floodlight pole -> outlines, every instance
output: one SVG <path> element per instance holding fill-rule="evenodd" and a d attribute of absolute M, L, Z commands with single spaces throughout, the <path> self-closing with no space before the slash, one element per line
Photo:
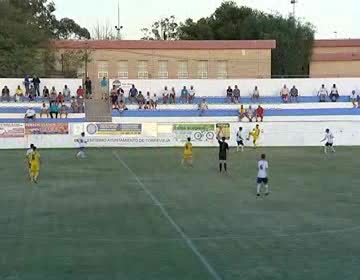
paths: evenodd
<path fill-rule="evenodd" d="M 293 17 L 295 20 L 296 16 L 296 5 L 298 1 L 299 0 L 291 0 L 291 4 L 293 5 Z"/>
<path fill-rule="evenodd" d="M 115 27 L 115 28 L 117 31 L 117 40 L 121 40 L 121 29 L 123 29 L 123 26 L 120 25 L 120 0 L 118 0 L 118 23 Z"/>

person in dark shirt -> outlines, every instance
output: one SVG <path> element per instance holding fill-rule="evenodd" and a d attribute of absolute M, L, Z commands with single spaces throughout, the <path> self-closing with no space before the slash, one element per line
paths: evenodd
<path fill-rule="evenodd" d="M 92 99 L 92 82 L 89 77 L 87 77 L 85 82 L 86 96 L 88 98 Z"/>
<path fill-rule="evenodd" d="M 227 152 L 229 149 L 229 145 L 225 141 L 226 138 L 224 137 L 222 137 L 221 141 L 218 137 L 219 149 L 219 166 L 220 172 L 222 172 L 222 168 L 224 164 L 224 171 L 227 172 Z"/>
<path fill-rule="evenodd" d="M 35 97 L 38 96 L 40 96 L 40 85 L 41 81 L 40 80 L 37 76 L 34 76 L 32 80 L 32 83 L 34 87 L 35 93 Z"/>

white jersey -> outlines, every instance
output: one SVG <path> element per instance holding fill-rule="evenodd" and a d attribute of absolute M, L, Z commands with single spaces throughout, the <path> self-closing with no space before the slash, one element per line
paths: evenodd
<path fill-rule="evenodd" d="M 325 134 L 325 138 L 327 142 L 327 143 L 332 144 L 334 143 L 334 137 L 332 133 L 330 132 Z"/>
<path fill-rule="evenodd" d="M 87 141 L 85 137 L 86 136 L 82 137 L 78 139 L 79 147 L 81 148 L 85 148 L 86 143 L 87 145 Z"/>
<path fill-rule="evenodd" d="M 260 160 L 258 163 L 258 176 L 256 177 L 261 178 L 267 178 L 267 176 L 268 162 L 265 160 Z"/>
<path fill-rule="evenodd" d="M 245 139 L 243 137 L 243 132 L 242 131 L 238 131 L 236 136 L 237 142 L 239 142 Z"/>
<path fill-rule="evenodd" d="M 33 149 L 29 148 L 31 149 L 28 149 L 26 153 L 26 157 L 28 157 L 33 153 Z"/>

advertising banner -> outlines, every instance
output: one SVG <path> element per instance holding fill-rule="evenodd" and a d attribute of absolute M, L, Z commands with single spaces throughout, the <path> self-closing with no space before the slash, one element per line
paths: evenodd
<path fill-rule="evenodd" d="M 142 124 L 133 124 L 113 123 L 91 123 L 87 125 L 86 130 L 87 134 L 92 136 L 97 135 L 141 135 L 142 133 Z"/>
<path fill-rule="evenodd" d="M 193 140 L 191 141 L 200 142 L 213 142 L 216 137 L 215 136 L 215 129 L 214 124 L 174 124 L 173 127 L 173 131 L 175 138 L 176 142 L 185 142 L 189 136 Z"/>
<path fill-rule="evenodd" d="M 231 131 L 230 124 L 228 123 L 220 123 L 216 124 L 216 135 L 220 138 L 225 137 L 227 141 L 228 140 L 229 140 L 231 136 Z"/>
<path fill-rule="evenodd" d="M 65 135 L 69 134 L 69 128 L 68 123 L 26 123 L 25 126 L 25 134 L 28 135 Z"/>
<path fill-rule="evenodd" d="M 25 128 L 24 124 L 8 123 L 0 123 L 0 138 L 20 138 L 24 137 L 25 133 Z"/>

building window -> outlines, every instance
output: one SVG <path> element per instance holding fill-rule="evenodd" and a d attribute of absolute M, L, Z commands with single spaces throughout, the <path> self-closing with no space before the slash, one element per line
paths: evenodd
<path fill-rule="evenodd" d="M 227 61 L 218 61 L 217 64 L 217 78 L 220 79 L 227 79 L 228 77 L 227 65 Z"/>
<path fill-rule="evenodd" d="M 128 79 L 128 61 L 124 61 L 126 60 L 122 61 L 118 61 L 117 70 L 118 68 L 118 79 Z"/>
<path fill-rule="evenodd" d="M 160 60 L 162 61 L 159 61 L 159 68 L 158 77 L 162 79 L 167 79 L 168 77 L 168 61 L 164 60 Z"/>
<path fill-rule="evenodd" d="M 188 62 L 186 61 L 179 61 L 178 64 L 178 78 L 181 79 L 187 79 L 189 75 L 188 74 Z"/>
<path fill-rule="evenodd" d="M 207 79 L 208 77 L 208 61 L 199 61 L 198 64 L 198 77 L 201 79 Z"/>
<path fill-rule="evenodd" d="M 148 79 L 148 61 L 139 61 L 138 64 L 138 78 L 141 79 Z"/>
<path fill-rule="evenodd" d="M 100 79 L 104 78 L 102 77 L 108 78 L 108 74 L 109 64 L 107 61 L 98 61 L 97 66 L 98 64 L 98 78 Z"/>

